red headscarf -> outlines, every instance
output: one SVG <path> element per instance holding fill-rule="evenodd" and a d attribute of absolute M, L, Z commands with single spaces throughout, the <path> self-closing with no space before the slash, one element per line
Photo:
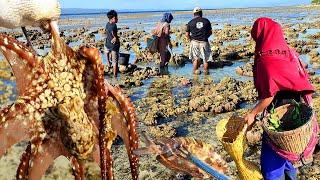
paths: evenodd
<path fill-rule="evenodd" d="M 255 54 L 255 58 L 253 71 L 254 79 L 254 83 L 259 95 L 259 99 L 262 99 L 274 96 L 279 91 L 297 91 L 304 95 L 314 92 L 314 89 L 308 80 L 308 76 L 298 57 L 299 55 L 292 49 L 290 49 L 285 40 L 281 25 L 269 18 L 260 18 L 255 21 L 252 29 L 251 34 L 256 43 Z"/>

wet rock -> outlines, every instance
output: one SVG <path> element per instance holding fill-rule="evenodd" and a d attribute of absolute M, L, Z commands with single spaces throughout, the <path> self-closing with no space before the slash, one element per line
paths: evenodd
<path fill-rule="evenodd" d="M 14 87 L 5 83 L 4 82 L 0 80 L 0 107 L 4 105 L 8 104 L 12 101 L 11 100 L 15 99 L 16 95 L 14 89 Z"/>
<path fill-rule="evenodd" d="M 145 67 L 147 68 L 139 68 L 135 65 L 133 65 L 129 64 L 126 68 L 126 72 L 122 72 L 126 74 L 126 75 L 119 83 L 120 87 L 125 88 L 133 87 L 142 86 L 143 84 L 142 80 L 148 79 L 149 78 L 154 77 L 159 75 L 159 70 L 155 68 Z M 108 70 L 111 71 L 112 71 L 113 70 Z M 111 73 L 113 72 L 109 72 Z"/>
<path fill-rule="evenodd" d="M 188 112 L 188 103 L 187 98 L 183 92 L 181 95 L 179 93 L 175 95 L 173 93 L 175 88 L 183 86 L 180 83 L 186 79 L 182 78 L 179 78 L 166 76 L 162 76 L 162 77 L 155 80 L 151 85 L 148 90 L 147 96 L 138 101 L 136 105 L 140 107 L 137 110 L 139 114 L 143 114 L 141 121 L 147 125 L 152 126 L 165 123 L 172 120 L 179 115 L 184 114 Z"/>
<path fill-rule="evenodd" d="M 127 68 L 127 66 L 121 65 L 119 65 L 119 71 L 122 73 L 126 72 Z"/>
<path fill-rule="evenodd" d="M 233 64 L 233 62 L 226 60 L 220 60 L 216 61 L 208 61 L 209 67 L 211 69 L 222 68 L 226 66 L 232 66 Z"/>
<path fill-rule="evenodd" d="M 137 66 L 133 64 L 130 64 L 126 66 L 122 65 L 119 65 L 119 72 L 122 74 L 127 74 L 129 75 L 135 72 L 136 71 L 140 70 Z M 109 65 L 105 65 L 104 71 L 105 75 L 111 75 L 113 72 L 113 68 L 108 66 Z"/>
<path fill-rule="evenodd" d="M 251 81 L 245 82 L 238 81 L 232 78 L 229 77 L 222 79 L 220 83 L 216 84 L 206 85 L 202 85 L 194 86 L 191 91 L 192 96 L 189 102 L 189 110 L 192 111 L 194 110 L 200 112 L 207 112 L 218 113 L 229 112 L 234 110 L 238 108 L 240 104 L 246 101 L 253 101 L 257 98 L 257 94 Z"/>
<path fill-rule="evenodd" d="M 154 54 L 151 53 L 146 50 L 141 50 L 138 48 L 133 49 L 134 53 L 135 51 L 136 57 L 134 63 L 135 64 L 141 63 L 154 62 L 157 64 L 160 64 L 160 57 L 158 53 L 154 53 Z"/>
<path fill-rule="evenodd" d="M 159 126 L 150 126 L 149 129 L 149 133 L 156 138 L 165 137 L 169 138 L 174 137 L 175 137 L 176 133 L 176 129 L 173 127 L 165 125 L 161 125 Z"/>
<path fill-rule="evenodd" d="M 320 39 L 320 32 L 318 32 L 318 33 L 310 35 L 308 35 L 308 38 L 313 40 L 314 39 Z"/>
<path fill-rule="evenodd" d="M 14 80 L 15 78 L 12 72 L 11 68 L 9 64 L 6 60 L 0 60 L 0 79 L 9 80 Z"/>
<path fill-rule="evenodd" d="M 99 34 L 106 34 L 106 29 L 104 28 L 99 28 L 98 31 Z"/>
<path fill-rule="evenodd" d="M 177 41 L 171 40 L 172 47 L 175 48 L 179 46 L 179 42 Z"/>
<path fill-rule="evenodd" d="M 4 70 L 0 70 L 0 78 L 9 80 L 14 78 L 13 73 L 12 75 L 11 71 Z"/>
<path fill-rule="evenodd" d="M 242 76 L 246 76 L 253 77 L 253 62 L 249 62 L 247 63 L 243 66 L 241 66 L 236 68 L 236 73 Z"/>
<path fill-rule="evenodd" d="M 262 138 L 263 130 L 262 125 L 262 121 L 257 121 L 249 131 L 247 131 L 246 136 L 247 140 L 250 145 L 257 145 L 261 142 Z"/>
<path fill-rule="evenodd" d="M 170 65 L 175 66 L 182 66 L 186 64 L 186 63 L 190 63 L 192 61 L 189 59 L 190 58 L 182 54 L 174 54 L 171 58 L 169 62 Z"/>

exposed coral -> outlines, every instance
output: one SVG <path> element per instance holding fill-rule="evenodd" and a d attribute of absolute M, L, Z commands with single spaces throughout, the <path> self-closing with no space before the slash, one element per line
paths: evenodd
<path fill-rule="evenodd" d="M 193 110 L 201 112 L 209 112 L 216 113 L 229 112 L 239 108 L 239 105 L 247 101 L 254 101 L 257 96 L 256 92 L 251 81 L 245 82 L 238 81 L 229 77 L 225 77 L 227 78 L 222 79 L 220 83 L 216 84 L 199 85 L 192 87 L 191 94 L 191 99 L 189 103 L 189 107 L 191 111 Z"/>

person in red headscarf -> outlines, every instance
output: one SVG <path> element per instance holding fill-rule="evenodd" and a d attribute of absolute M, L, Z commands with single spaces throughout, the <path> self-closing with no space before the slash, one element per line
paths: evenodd
<path fill-rule="evenodd" d="M 255 22 L 252 28 L 251 35 L 256 43 L 254 64 L 253 71 L 255 88 L 257 89 L 259 102 L 245 117 L 248 125 L 251 125 L 254 121 L 257 114 L 265 110 L 269 110 L 273 107 L 279 106 L 287 100 L 293 99 L 299 102 L 304 99 L 305 103 L 312 105 L 312 101 L 311 94 L 315 91 L 308 79 L 308 74 L 301 63 L 296 52 L 287 45 L 281 25 L 269 18 L 258 18 Z M 263 137 L 261 157 L 261 168 L 264 179 L 280 179 L 284 177 L 287 179 L 296 179 L 296 171 L 291 162 L 285 156 L 280 156 L 275 147 L 266 142 L 266 138 Z M 311 154 L 311 156 L 314 149 L 313 147 Z"/>

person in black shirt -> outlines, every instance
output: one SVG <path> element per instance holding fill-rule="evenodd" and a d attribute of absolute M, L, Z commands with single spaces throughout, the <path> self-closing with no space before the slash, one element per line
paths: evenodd
<path fill-rule="evenodd" d="M 194 17 L 187 25 L 187 29 L 186 32 L 187 39 L 191 40 L 190 48 L 189 57 L 193 62 L 193 70 L 194 74 L 198 74 L 199 73 L 198 69 L 200 66 L 200 59 L 204 60 L 203 61 L 204 67 L 204 73 L 208 75 L 208 60 L 210 60 L 211 56 L 211 50 L 210 45 L 208 41 L 208 39 L 212 34 L 212 29 L 210 21 L 207 19 L 202 17 L 202 10 L 199 6 L 193 9 Z"/>
<path fill-rule="evenodd" d="M 116 11 L 114 10 L 112 10 L 107 13 L 107 16 L 109 20 L 109 21 L 106 26 L 106 45 L 105 45 L 109 52 L 108 54 L 109 58 L 112 62 L 113 66 L 113 73 L 116 78 L 118 71 L 118 60 L 120 47 L 120 43 L 118 35 L 117 36 L 118 31 L 116 23 L 118 22 L 118 15 Z"/>

